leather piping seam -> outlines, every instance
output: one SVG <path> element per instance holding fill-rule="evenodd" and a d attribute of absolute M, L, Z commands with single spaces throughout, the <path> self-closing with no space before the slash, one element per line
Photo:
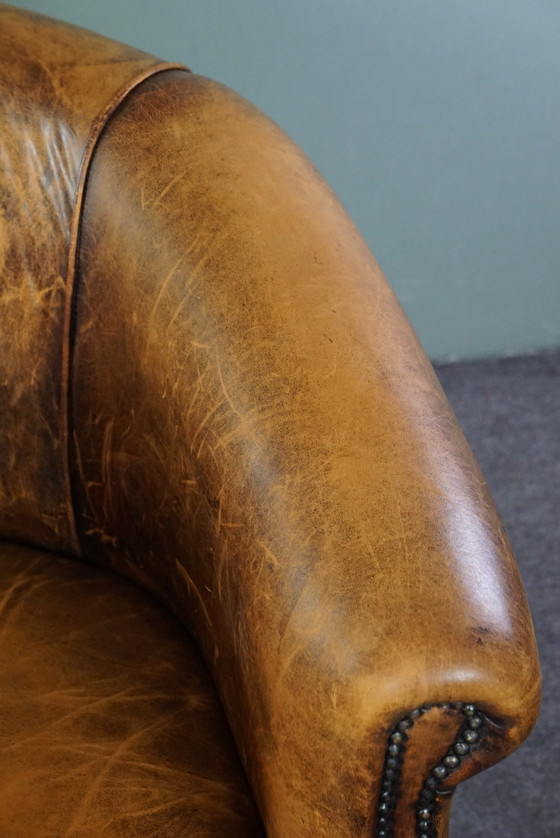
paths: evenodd
<path fill-rule="evenodd" d="M 150 67 L 132 79 L 119 89 L 94 120 L 81 161 L 74 202 L 70 233 L 66 279 L 66 291 L 62 345 L 62 369 L 61 374 L 60 419 L 61 435 L 65 453 L 64 483 L 68 506 L 70 537 L 73 549 L 78 557 L 83 558 L 83 552 L 81 539 L 78 533 L 74 491 L 70 470 L 72 442 L 70 431 L 72 424 L 71 409 L 71 372 L 75 335 L 75 315 L 77 284 L 76 280 L 81 226 L 84 204 L 86 183 L 94 153 L 105 128 L 113 115 L 129 94 L 146 80 L 157 74 L 172 70 L 180 70 L 190 73 L 189 69 L 180 63 L 170 62 L 161 62 Z"/>
<path fill-rule="evenodd" d="M 453 709 L 459 711 L 463 716 L 463 722 L 453 743 L 439 760 L 423 783 L 419 797 L 415 805 L 416 817 L 416 838 L 438 838 L 433 819 L 437 811 L 437 796 L 443 781 L 457 770 L 465 759 L 479 747 L 485 721 L 483 714 L 474 704 L 459 702 L 439 704 L 426 704 L 410 712 L 398 722 L 390 734 L 385 757 L 381 788 L 376 809 L 376 825 L 374 834 L 375 838 L 394 838 L 394 814 L 399 795 L 402 766 L 409 734 L 417 718 L 434 708 Z"/>

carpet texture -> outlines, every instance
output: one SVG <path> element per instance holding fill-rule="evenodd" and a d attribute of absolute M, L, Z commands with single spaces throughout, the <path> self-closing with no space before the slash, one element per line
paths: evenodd
<path fill-rule="evenodd" d="M 560 706 L 560 573 L 560 351 L 543 354 L 504 359 L 439 364 L 436 371 L 484 472 L 513 545 L 529 599 L 537 634 L 543 673 L 543 702 L 539 721 L 526 743 L 505 761 L 464 783 L 456 792 L 450 838 L 560 838 Z"/>

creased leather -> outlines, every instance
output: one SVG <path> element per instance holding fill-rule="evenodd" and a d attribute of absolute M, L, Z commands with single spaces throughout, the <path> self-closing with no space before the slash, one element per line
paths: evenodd
<path fill-rule="evenodd" d="M 0 835 L 4 838 L 174 838 L 205 836 L 216 838 L 265 838 L 221 708 L 203 663 L 182 627 L 142 590 L 110 573 L 36 550 L 0 543 L 0 679 L 2 703 L 0 709 Z"/>

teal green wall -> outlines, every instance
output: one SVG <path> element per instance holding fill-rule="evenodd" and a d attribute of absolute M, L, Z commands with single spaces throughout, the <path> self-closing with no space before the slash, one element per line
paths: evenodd
<path fill-rule="evenodd" d="M 560 2 L 553 0 L 118 0 L 31 0 L 21 5 L 83 25 L 164 57 L 184 61 L 195 71 L 224 81 L 260 106 L 299 143 L 338 193 L 380 262 L 430 355 L 435 358 L 511 353 L 560 344 L 560 99 Z"/>

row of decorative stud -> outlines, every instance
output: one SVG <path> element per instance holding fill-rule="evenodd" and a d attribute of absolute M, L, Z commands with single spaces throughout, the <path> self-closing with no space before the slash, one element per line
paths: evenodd
<path fill-rule="evenodd" d="M 448 704 L 425 705 L 412 711 L 398 723 L 390 736 L 386 754 L 380 795 L 377 808 L 376 838 L 394 838 L 393 823 L 400 785 L 403 760 L 410 730 L 418 718 L 432 708 L 450 708 L 460 711 L 464 717 L 464 722 L 454 742 L 424 782 L 416 808 L 416 830 L 418 838 L 437 838 L 433 822 L 438 791 L 445 778 L 459 768 L 462 760 L 478 747 L 485 718 L 474 704 L 459 702 L 453 702 Z"/>

